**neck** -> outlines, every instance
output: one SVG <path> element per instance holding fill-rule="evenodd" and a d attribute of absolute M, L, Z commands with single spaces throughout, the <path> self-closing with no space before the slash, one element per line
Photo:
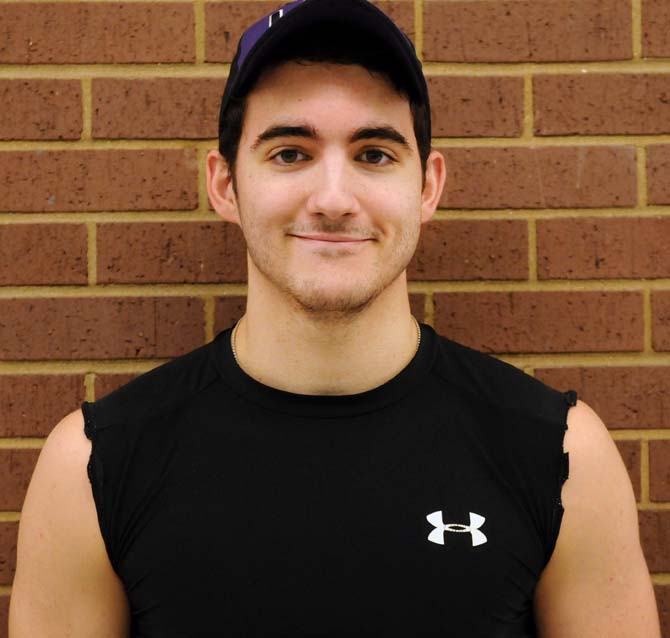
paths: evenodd
<path fill-rule="evenodd" d="M 415 356 L 418 346 L 417 324 L 411 314 L 404 275 L 395 287 L 404 291 L 404 296 L 396 290 L 387 290 L 362 312 L 338 321 L 315 318 L 280 304 L 266 304 L 254 296 L 251 287 L 247 301 L 247 310 L 234 331 L 234 346 L 238 363 L 246 373 L 265 385 L 296 394 L 327 395 L 357 394 L 379 386 L 396 376 Z"/>

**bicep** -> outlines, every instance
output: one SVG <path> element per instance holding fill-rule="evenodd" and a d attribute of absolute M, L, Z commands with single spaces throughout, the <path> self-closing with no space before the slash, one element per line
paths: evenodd
<path fill-rule="evenodd" d="M 82 412 L 74 412 L 61 421 L 49 436 L 41 452 L 28 489 L 21 515 L 17 551 L 17 566 L 10 603 L 10 638 L 65 636 L 74 638 L 93 635 L 103 638 L 118 638 L 128 635 L 128 608 L 122 585 L 109 563 L 97 520 L 97 516 L 86 469 L 91 443 L 84 437 Z"/>
<path fill-rule="evenodd" d="M 535 612 L 539 634 L 543 638 L 594 638 L 606 635 L 610 638 L 656 638 L 660 636 L 657 613 L 650 577 L 640 545 L 636 504 L 628 474 L 615 445 L 602 421 L 586 404 L 581 401 L 569 411 L 565 448 L 569 455 L 570 472 L 562 492 L 564 513 L 558 540 L 552 557 L 542 575 L 535 594 Z"/>

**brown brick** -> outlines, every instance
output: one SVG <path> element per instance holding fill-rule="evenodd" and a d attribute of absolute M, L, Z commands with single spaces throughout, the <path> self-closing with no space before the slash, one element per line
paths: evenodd
<path fill-rule="evenodd" d="M 56 80 L 32 79 L 30 80 L 0 80 L 0 104 L 2 104 L 2 117 L 0 117 L 0 140 L 42 140 L 79 139 L 82 131 L 82 103 L 80 82 L 73 80 Z"/>
<path fill-rule="evenodd" d="M 610 429 L 655 428 L 670 428 L 670 367 L 652 366 L 641 366 L 637 367 L 549 368 L 537 368 L 534 373 L 537 378 L 551 386 L 562 391 L 572 389 L 597 412 Z"/>
<path fill-rule="evenodd" d="M 198 206 L 197 181 L 197 158 L 194 150 L 162 150 L 49 151 L 12 151 L 0 152 L 0 174 L 4 175 L 0 183 L 0 211 L 30 212 L 194 209 Z"/>
<path fill-rule="evenodd" d="M 670 571 L 670 552 L 667 551 L 667 543 L 670 536 L 670 510 L 663 510 L 659 511 L 649 510 L 638 511 L 640 527 L 640 537 L 643 550 L 647 561 L 648 567 L 651 572 L 666 572 Z"/>
<path fill-rule="evenodd" d="M 57 423 L 68 413 L 78 408 L 85 397 L 84 379 L 82 375 L 0 375 L 0 437 L 45 437 Z"/>
<path fill-rule="evenodd" d="M 53 224 L 17 224 L 0 226 L 0 285 L 63 284 L 87 284 L 87 233 L 85 225 Z"/>
<path fill-rule="evenodd" d="M 8 623 L 9 601 L 9 595 L 0 596 L 0 638 L 8 638 Z"/>
<path fill-rule="evenodd" d="M 523 79 L 511 77 L 459 77 L 432 76 L 427 78 L 431 99 L 433 136 L 464 137 L 517 137 L 521 135 L 523 124 Z"/>
<path fill-rule="evenodd" d="M 456 341 L 481 350 L 503 353 L 641 351 L 643 346 L 643 317 L 641 292 L 487 292 L 483 293 L 435 293 L 435 330 Z"/>
<path fill-rule="evenodd" d="M 205 11 L 206 19 L 206 62 L 231 62 L 236 52 L 239 40 L 244 30 L 261 18 L 277 8 L 281 3 L 271 1 L 245 0 L 239 0 L 230 2 L 223 2 L 207 3 Z M 412 0 L 386 0 L 373 3 L 384 11 L 412 38 L 414 37 L 414 9 Z"/>
<path fill-rule="evenodd" d="M 655 595 L 661 623 L 661 636 L 664 638 L 670 637 L 670 585 L 654 585 Z"/>
<path fill-rule="evenodd" d="M 17 543 L 18 523 L 14 522 L 0 522 L 0 585 L 11 585 L 13 580 L 16 566 L 16 551 Z"/>
<path fill-rule="evenodd" d="M 228 223 L 177 222 L 173 223 L 123 223 L 101 224 L 98 229 L 98 281 L 102 283 L 161 283 L 244 282 L 247 276 L 246 244 L 242 233 L 237 225 Z"/>
<path fill-rule="evenodd" d="M 670 351 L 670 292 L 664 291 L 654 291 L 652 294 L 652 345 L 654 349 L 658 351 Z"/>
<path fill-rule="evenodd" d="M 534 77 L 535 134 L 539 135 L 658 134 L 670 132 L 670 74 L 594 74 L 586 75 L 543 75 Z"/>
<path fill-rule="evenodd" d="M 591 218 L 587 219 L 565 219 L 541 220 L 537 221 L 538 277 L 542 279 L 563 278 L 571 279 L 644 278 L 655 278 L 670 277 L 670 218 L 622 218 L 604 219 Z"/>
<path fill-rule="evenodd" d="M 99 399 L 128 383 L 139 376 L 139 374 L 96 374 L 94 388 L 95 386 L 95 400 Z"/>
<path fill-rule="evenodd" d="M 670 4 L 665 0 L 643 0 L 642 5 L 642 25 L 643 57 L 670 57 Z"/>
<path fill-rule="evenodd" d="M 670 440 L 656 440 L 649 442 L 650 498 L 653 501 L 670 501 Z"/>
<path fill-rule="evenodd" d="M 181 138 L 186 139 L 215 138 L 218 134 L 218 110 L 226 79 L 193 78 L 110 79 L 94 79 L 92 83 L 93 101 L 93 138 L 113 139 L 160 139 Z"/>
<path fill-rule="evenodd" d="M 214 331 L 217 334 L 230 327 L 244 315 L 246 308 L 246 296 L 231 296 L 227 297 L 220 297 L 216 299 L 215 304 Z"/>
<path fill-rule="evenodd" d="M 528 235 L 526 222 L 515 220 L 484 220 L 480 221 L 450 220 L 448 221 L 432 221 L 422 227 L 419 244 L 413 259 L 408 268 L 408 278 L 412 280 L 471 280 L 494 279 L 503 280 L 528 279 Z"/>
<path fill-rule="evenodd" d="M 142 298 L 81 298 L 0 300 L 0 359 L 13 360 L 33 360 L 46 359 L 71 360 L 92 358 L 107 359 L 113 358 L 136 359 L 177 356 L 204 344 L 203 303 L 200 299 L 174 297 Z M 7 316 L 11 321 L 3 321 Z"/>
<path fill-rule="evenodd" d="M 40 451 L 39 449 L 0 449 L 0 475 L 3 479 L 0 483 L 0 510 L 17 511 L 21 509 L 27 488 Z"/>
<path fill-rule="evenodd" d="M 193 6 L 188 3 L 145 3 L 89 2 L 50 3 L 14 2 L 4 4 L 0 13 L 0 32 L 5 36 L 0 41 L 0 63 L 25 64 L 194 62 L 195 58 L 195 36 Z"/>
<path fill-rule="evenodd" d="M 442 149 L 447 165 L 448 179 L 440 204 L 444 208 L 560 208 L 583 207 L 590 208 L 614 206 L 619 207 L 634 206 L 636 202 L 636 179 L 635 150 L 631 147 L 578 147 L 512 148 L 458 148 Z"/>
<path fill-rule="evenodd" d="M 647 148 L 647 168 L 648 190 L 648 204 L 670 204 L 670 145 L 652 145 Z"/>
<path fill-rule="evenodd" d="M 419 322 L 425 322 L 425 295 L 421 293 L 410 293 L 409 296 L 410 307 L 410 311 Z"/>
<path fill-rule="evenodd" d="M 633 488 L 636 500 L 639 501 L 641 497 L 641 450 L 639 441 L 615 441 L 616 445 L 628 472 Z"/>
<path fill-rule="evenodd" d="M 632 36 L 630 0 L 488 0 L 466 1 L 424 0 L 424 60 L 431 61 L 479 62 L 549 62 L 629 59 L 632 55 Z"/>

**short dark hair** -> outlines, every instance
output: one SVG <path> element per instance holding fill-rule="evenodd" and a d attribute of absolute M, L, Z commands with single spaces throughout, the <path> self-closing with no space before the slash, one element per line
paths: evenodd
<path fill-rule="evenodd" d="M 427 160 L 431 150 L 430 130 L 426 123 L 430 121 L 429 106 L 410 93 L 404 73 L 399 72 L 400 65 L 388 56 L 386 49 L 367 33 L 357 33 L 348 28 L 343 42 L 343 31 L 331 23 L 320 28 L 307 30 L 296 33 L 290 46 L 277 53 L 271 64 L 265 66 L 263 71 L 275 68 L 286 62 L 313 63 L 328 63 L 348 65 L 360 65 L 371 73 L 381 77 L 390 83 L 398 93 L 408 98 L 412 115 L 414 131 L 418 147 L 423 179 L 425 179 Z M 219 137 L 219 151 L 227 163 L 233 179 L 233 187 L 236 191 L 235 166 L 246 112 L 247 96 L 258 79 L 257 75 L 249 81 L 241 93 L 231 98 L 222 120 L 222 124 Z"/>

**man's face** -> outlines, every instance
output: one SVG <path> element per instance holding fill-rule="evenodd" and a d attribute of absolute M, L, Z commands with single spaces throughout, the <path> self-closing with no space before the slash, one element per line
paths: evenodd
<path fill-rule="evenodd" d="M 326 317 L 345 316 L 362 310 L 402 275 L 416 249 L 422 219 L 421 196 L 422 173 L 409 102 L 386 81 L 355 65 L 301 64 L 290 61 L 262 75 L 249 97 L 236 165 L 237 211 L 249 253 L 249 282 L 285 296 L 292 303 L 311 314 Z"/>

